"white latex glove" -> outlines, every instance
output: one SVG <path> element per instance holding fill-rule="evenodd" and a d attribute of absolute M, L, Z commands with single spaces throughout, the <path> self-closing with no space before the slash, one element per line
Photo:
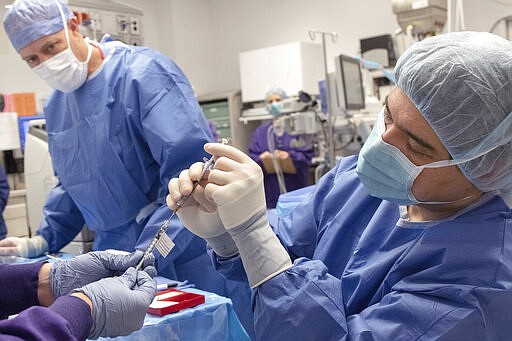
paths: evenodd
<path fill-rule="evenodd" d="M 168 207 L 174 211 L 178 207 L 177 203 L 184 197 L 193 192 L 192 196 L 187 200 L 184 206 L 180 208 L 177 212 L 178 217 L 185 227 L 193 233 L 207 241 L 218 256 L 229 257 L 235 255 L 238 251 L 233 240 L 224 227 L 216 209 L 216 205 L 210 200 L 205 197 L 203 184 L 207 181 L 204 179 L 200 179 L 203 167 L 203 163 L 199 162 L 194 164 L 188 169 L 181 172 L 179 178 L 174 178 L 169 181 L 169 194 L 166 199 Z M 194 190 L 194 181 L 201 181 Z"/>
<path fill-rule="evenodd" d="M 237 246 L 250 284 L 253 288 L 291 267 L 292 263 L 288 254 L 270 227 L 266 215 L 266 209 L 262 170 L 250 157 L 234 147 L 217 143 L 209 143 L 205 145 L 205 150 L 216 157 L 214 169 L 209 173 L 208 182 L 204 189 L 206 198 L 210 198 L 217 206 L 217 211 L 224 226 L 231 235 Z"/>
<path fill-rule="evenodd" d="M 41 236 L 36 236 L 32 238 L 9 237 L 0 241 L 0 255 L 12 255 L 20 257 L 29 258 L 33 258 L 38 257 L 42 255 L 48 251 L 48 245 L 45 239 Z"/>

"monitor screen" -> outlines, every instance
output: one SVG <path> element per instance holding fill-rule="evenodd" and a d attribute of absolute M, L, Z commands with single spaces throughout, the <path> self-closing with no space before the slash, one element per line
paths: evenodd
<path fill-rule="evenodd" d="M 360 63 L 357 59 L 343 55 L 337 56 L 337 76 L 338 96 L 340 107 L 347 110 L 355 110 L 364 109 L 365 105 L 365 101 L 362 78 Z"/>
<path fill-rule="evenodd" d="M 30 126 L 30 121 L 44 119 L 44 115 L 36 115 L 32 116 L 22 116 L 18 117 L 18 121 L 20 137 L 20 141 L 22 152 L 25 148 L 25 144 L 26 136 L 29 130 Z"/>

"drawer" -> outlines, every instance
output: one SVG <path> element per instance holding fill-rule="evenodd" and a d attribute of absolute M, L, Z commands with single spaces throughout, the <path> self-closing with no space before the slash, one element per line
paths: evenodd
<path fill-rule="evenodd" d="M 227 103 L 216 103 L 214 104 L 209 104 L 201 105 L 201 107 L 207 119 L 212 120 L 218 118 L 228 118 L 229 120 L 229 109 Z"/>

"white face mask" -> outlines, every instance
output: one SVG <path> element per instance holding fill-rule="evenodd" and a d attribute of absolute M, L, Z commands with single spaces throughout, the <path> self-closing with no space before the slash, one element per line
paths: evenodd
<path fill-rule="evenodd" d="M 88 47 L 88 56 L 85 62 L 80 62 L 69 47 L 63 51 L 37 66 L 33 68 L 33 71 L 49 84 L 54 89 L 64 92 L 71 92 L 79 88 L 87 79 L 87 72 L 88 62 L 90 58 L 92 49 L 91 45 L 87 43 Z"/>
<path fill-rule="evenodd" d="M 32 70 L 51 86 L 54 89 L 64 92 L 71 92 L 79 88 L 87 80 L 88 65 L 92 52 L 92 46 L 87 43 L 88 52 L 86 60 L 83 62 L 79 61 L 71 49 L 68 30 L 64 15 L 57 1 L 64 24 L 66 39 L 68 47 L 63 51 L 35 67 Z"/>

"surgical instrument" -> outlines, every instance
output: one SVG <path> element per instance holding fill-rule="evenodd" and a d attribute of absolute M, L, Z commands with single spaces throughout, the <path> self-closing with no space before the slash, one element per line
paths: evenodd
<path fill-rule="evenodd" d="M 145 251 L 143 256 L 137 265 L 135 270 L 141 270 L 144 260 L 154 249 L 156 247 L 158 251 L 162 254 L 165 258 L 169 252 L 174 244 L 171 241 L 166 234 L 167 229 L 171 220 L 178 211 L 178 210 L 184 206 L 193 193 L 200 181 L 193 181 L 193 188 L 190 194 L 182 198 L 176 203 L 177 207 L 173 212 L 170 217 L 165 220 L 157 232 Z M 212 168 L 215 162 L 213 155 L 210 159 L 204 158 L 205 163 L 203 167 L 200 179 L 202 179 L 206 172 Z M 222 144 L 227 144 L 227 139 L 222 139 Z"/>

